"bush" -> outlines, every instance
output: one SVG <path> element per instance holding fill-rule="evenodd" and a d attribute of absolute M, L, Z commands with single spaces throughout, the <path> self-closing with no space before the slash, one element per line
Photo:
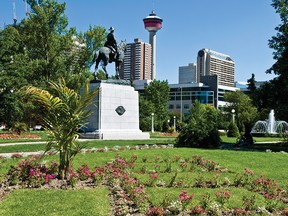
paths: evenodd
<path fill-rule="evenodd" d="M 13 131 L 17 133 L 19 135 L 23 132 L 27 131 L 28 127 L 27 127 L 26 123 L 20 122 L 16 122 L 13 127 Z"/>
<path fill-rule="evenodd" d="M 228 128 L 227 137 L 238 137 L 240 136 L 238 128 L 236 124 L 232 122 L 232 123 L 229 124 Z"/>
<path fill-rule="evenodd" d="M 200 148 L 214 147 L 218 146 L 220 142 L 220 137 L 218 131 L 218 126 L 217 122 L 218 118 L 218 112 L 213 106 L 200 104 L 201 103 L 197 102 L 193 104 L 190 112 L 190 116 L 186 125 L 182 129 L 179 135 L 176 140 L 176 147 L 202 147 Z"/>

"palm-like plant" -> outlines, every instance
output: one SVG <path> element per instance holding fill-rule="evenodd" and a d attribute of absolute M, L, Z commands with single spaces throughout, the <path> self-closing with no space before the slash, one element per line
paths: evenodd
<path fill-rule="evenodd" d="M 59 177 L 62 179 L 67 179 L 69 168 L 72 164 L 74 158 L 80 150 L 80 146 L 78 140 L 78 132 L 80 128 L 84 123 L 88 116 L 92 114 L 90 110 L 86 109 L 88 105 L 92 103 L 93 99 L 97 94 L 97 88 L 89 93 L 89 81 L 87 81 L 81 95 L 77 92 L 67 87 L 65 81 L 61 80 L 59 83 L 51 82 L 49 91 L 40 89 L 32 86 L 28 87 L 25 92 L 29 97 L 34 102 L 42 108 L 44 112 L 41 116 L 44 128 L 50 133 L 52 139 L 47 144 L 45 152 L 52 150 L 58 151 L 60 156 L 59 169 Z"/>

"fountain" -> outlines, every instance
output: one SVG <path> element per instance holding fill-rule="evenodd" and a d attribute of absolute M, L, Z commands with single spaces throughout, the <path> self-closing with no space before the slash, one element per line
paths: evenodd
<path fill-rule="evenodd" d="M 262 121 L 257 121 L 253 127 L 251 133 L 254 134 L 267 134 L 265 133 L 271 134 L 275 134 L 288 132 L 288 123 L 285 121 L 276 121 L 275 118 L 274 114 L 274 110 L 272 109 L 269 114 L 269 116 L 268 120 Z"/>

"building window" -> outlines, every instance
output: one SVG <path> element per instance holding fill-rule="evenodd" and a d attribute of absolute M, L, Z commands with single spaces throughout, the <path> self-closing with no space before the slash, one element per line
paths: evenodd
<path fill-rule="evenodd" d="M 169 104 L 169 109 L 172 110 L 174 109 L 174 105 L 173 104 Z"/>
<path fill-rule="evenodd" d="M 184 109 L 189 109 L 189 104 L 184 104 Z"/>

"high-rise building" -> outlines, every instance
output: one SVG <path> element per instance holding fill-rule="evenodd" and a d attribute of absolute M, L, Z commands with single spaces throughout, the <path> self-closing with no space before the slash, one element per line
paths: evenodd
<path fill-rule="evenodd" d="M 202 82 L 201 80 L 201 76 L 208 76 L 217 75 L 218 77 L 219 85 L 234 87 L 234 74 L 235 68 L 234 61 L 228 55 L 220 53 L 207 49 L 203 49 L 198 52 L 197 61 L 197 82 Z"/>
<path fill-rule="evenodd" d="M 191 63 L 187 65 L 189 66 L 181 66 L 179 67 L 178 82 L 179 84 L 188 83 L 196 83 L 197 81 L 197 69 L 196 64 L 192 63 Z"/>
<path fill-rule="evenodd" d="M 126 47 L 125 58 L 124 56 L 124 61 L 121 68 L 119 73 L 121 79 L 130 80 L 147 80 L 151 79 L 151 46 L 149 43 L 145 43 L 140 40 L 138 38 L 134 40 L 134 43 L 128 43 Z"/>

